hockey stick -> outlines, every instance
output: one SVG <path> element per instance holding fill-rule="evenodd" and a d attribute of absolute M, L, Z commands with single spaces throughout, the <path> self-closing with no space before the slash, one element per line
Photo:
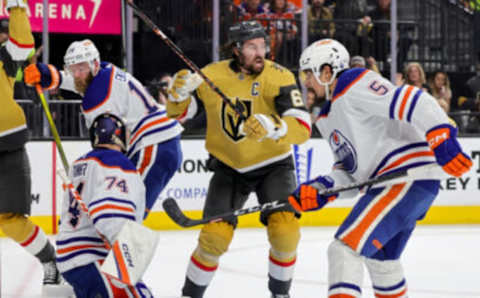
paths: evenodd
<path fill-rule="evenodd" d="M 64 150 L 55 124 L 52 117 L 50 110 L 43 93 L 42 88 L 40 84 L 36 84 L 35 86 L 36 90 L 37 93 L 40 98 L 41 103 L 44 111 L 46 115 L 52 133 L 59 153 L 62 161 L 63 166 L 66 172 L 68 172 L 69 167 Z"/>
<path fill-rule="evenodd" d="M 133 0 L 127 0 L 127 3 L 133 10 L 153 31 L 157 35 L 174 51 L 176 55 L 182 59 L 191 69 L 201 76 L 204 81 L 208 84 L 210 88 L 220 96 L 224 102 L 234 110 L 237 114 L 240 120 L 244 120 L 246 119 L 244 114 L 245 110 L 244 106 L 238 101 L 234 104 L 210 79 L 206 76 L 196 64 L 186 56 L 180 48 L 168 38 L 150 18 L 137 6 L 133 2 Z"/>
<path fill-rule="evenodd" d="M 366 181 L 353 183 L 320 191 L 319 194 L 327 196 L 339 192 L 375 185 L 389 185 L 416 180 L 443 179 L 447 174 L 435 163 L 389 174 L 382 176 L 370 179 Z M 284 200 L 278 200 L 255 206 L 241 209 L 202 219 L 192 219 L 188 217 L 182 212 L 177 203 L 173 198 L 168 198 L 163 201 L 163 207 L 168 216 L 176 223 L 183 227 L 189 227 L 214 222 L 222 221 L 233 216 L 238 216 L 252 213 L 260 211 L 271 210 L 289 205 L 288 201 Z"/>
<path fill-rule="evenodd" d="M 158 243 L 158 234 L 148 228 L 133 221 L 126 221 L 112 245 L 109 242 L 102 234 L 97 231 L 99 236 L 103 239 L 107 249 L 111 249 L 110 250 L 101 268 L 103 272 L 116 278 L 126 284 L 134 286 L 139 281 L 149 264 Z M 58 132 L 52 118 L 49 107 L 43 94 L 41 86 L 37 83 L 36 90 L 41 100 L 42 105 L 46 115 L 56 144 L 62 160 L 64 171 L 57 171 L 64 184 L 64 189 L 68 189 L 69 193 L 79 205 L 86 216 L 90 217 L 89 211 L 81 196 L 67 176 L 66 172 L 69 170 L 68 164 Z"/>

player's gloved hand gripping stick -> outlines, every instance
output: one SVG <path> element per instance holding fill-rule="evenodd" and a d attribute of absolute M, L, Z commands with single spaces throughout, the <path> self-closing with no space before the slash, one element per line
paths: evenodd
<path fill-rule="evenodd" d="M 436 164 L 431 164 L 414 168 L 389 174 L 371 179 L 366 181 L 354 183 L 342 186 L 325 189 L 318 191 L 318 195 L 328 198 L 335 195 L 340 192 L 375 185 L 381 186 L 390 185 L 416 180 L 421 180 L 442 179 L 447 177 L 446 173 Z M 163 201 L 163 207 L 168 216 L 176 223 L 183 227 L 189 227 L 214 222 L 222 221 L 230 217 L 243 215 L 261 211 L 275 209 L 286 206 L 290 202 L 286 200 L 279 200 L 251 207 L 236 210 L 226 213 L 210 217 L 199 219 L 193 219 L 188 217 L 182 212 L 177 203 L 173 198 L 168 198 Z M 316 184 L 312 184 L 314 188 Z"/>
<path fill-rule="evenodd" d="M 158 234 L 146 227 L 133 221 L 126 221 L 121 230 L 112 244 L 107 241 L 105 237 L 99 233 L 107 247 L 111 249 L 104 262 L 101 268 L 103 272 L 112 276 L 118 279 L 124 283 L 133 286 L 140 280 L 148 266 L 158 243 Z M 82 211 L 90 217 L 88 208 L 83 201 L 80 195 L 65 173 L 68 172 L 69 167 L 58 132 L 52 118 L 49 107 L 43 94 L 41 86 L 37 84 L 36 89 L 39 96 L 48 121 L 64 167 L 64 171 L 57 171 L 64 184 L 64 189 L 68 190 L 70 194 L 79 204 Z"/>

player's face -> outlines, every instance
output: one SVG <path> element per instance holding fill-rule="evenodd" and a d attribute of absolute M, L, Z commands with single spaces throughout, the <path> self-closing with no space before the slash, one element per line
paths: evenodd
<path fill-rule="evenodd" d="M 302 72 L 304 77 L 303 82 L 304 84 L 307 89 L 314 92 L 317 98 L 325 98 L 326 96 L 326 89 L 325 85 L 319 83 L 317 79 L 315 78 L 315 74 L 310 70 L 306 70 Z M 324 67 L 323 67 L 319 78 L 320 82 L 325 83 L 329 82 L 332 76 L 332 73 L 330 67 L 326 66 Z"/>
<path fill-rule="evenodd" d="M 67 68 L 69 73 L 73 76 L 74 79 L 75 89 L 80 92 L 84 94 L 88 86 L 93 78 L 90 67 L 88 63 L 89 62 L 84 62 L 80 63 L 74 64 L 68 66 Z"/>
<path fill-rule="evenodd" d="M 257 74 L 263 71 L 264 65 L 264 61 L 266 53 L 266 46 L 264 38 L 260 37 L 246 41 L 243 45 L 240 52 L 239 56 L 240 68 L 246 72 L 250 74 Z"/>

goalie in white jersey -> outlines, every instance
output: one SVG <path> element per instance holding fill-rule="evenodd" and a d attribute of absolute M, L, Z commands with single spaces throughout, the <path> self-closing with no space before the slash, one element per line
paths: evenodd
<path fill-rule="evenodd" d="M 88 215 L 84 213 L 76 199 L 67 191 L 63 201 L 60 226 L 57 238 L 57 260 L 59 269 L 64 277 L 73 287 L 77 298 L 83 297 L 87 298 L 92 297 L 104 298 L 111 297 L 153 297 L 148 288 L 141 282 L 137 283 L 135 287 L 125 285 L 100 271 L 100 267 L 110 250 L 109 244 L 113 243 L 125 222 L 130 220 L 142 223 L 145 206 L 145 186 L 136 168 L 125 155 L 127 131 L 121 120 L 112 114 L 101 114 L 93 121 L 90 131 L 90 137 L 93 150 L 75 161 L 70 170 L 69 177 L 88 209 Z"/>
<path fill-rule="evenodd" d="M 160 193 L 180 166 L 182 159 L 182 154 L 180 144 L 180 134 L 183 130 L 182 126 L 177 121 L 166 116 L 165 107 L 157 103 L 141 83 L 130 74 L 107 62 L 101 62 L 99 53 L 93 42 L 88 40 L 73 42 L 68 48 L 64 57 L 65 71 L 59 71 L 52 65 L 47 65 L 42 63 L 32 64 L 25 69 L 25 82 L 30 85 L 40 84 L 43 88 L 48 90 L 58 88 L 69 90 L 82 95 L 82 108 L 88 128 L 97 116 L 106 112 L 114 114 L 124 120 L 131 136 L 128 141 L 127 152 L 126 154 L 140 172 L 146 186 L 147 193 L 146 213 L 150 211 Z"/>
<path fill-rule="evenodd" d="M 343 45 L 334 40 L 324 39 L 314 43 L 304 50 L 300 59 L 300 68 L 305 85 L 319 96 L 326 96 L 327 100 L 316 123 L 322 135 L 328 142 L 334 155 L 335 162 L 332 172 L 301 185 L 290 198 L 291 204 L 299 211 L 317 210 L 338 197 L 354 197 L 359 191 L 350 191 L 327 197 L 318 194 L 318 189 L 344 185 L 431 163 L 439 163 L 448 174 L 459 177 L 470 169 L 472 163 L 470 157 L 463 151 L 456 139 L 457 130 L 432 96 L 415 87 L 407 85 L 397 87 L 377 73 L 363 68 L 348 69 L 350 55 Z M 418 180 L 386 187 L 371 187 L 361 196 L 338 230 L 328 250 L 329 270 L 329 297 L 360 297 L 363 275 L 363 264 L 367 266 L 376 297 L 407 297 L 407 286 L 399 258 L 418 220 L 424 217 L 439 191 L 439 180 Z"/>

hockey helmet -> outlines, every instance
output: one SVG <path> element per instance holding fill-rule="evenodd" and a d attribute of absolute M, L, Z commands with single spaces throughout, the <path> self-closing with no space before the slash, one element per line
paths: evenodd
<path fill-rule="evenodd" d="M 90 135 L 90 140 L 92 147 L 96 147 L 101 144 L 112 144 L 120 146 L 122 150 L 122 152 L 126 152 L 127 144 L 127 133 L 126 128 L 122 120 L 118 117 L 112 114 L 108 113 L 103 113 L 96 117 L 93 122 L 91 126 L 89 131 Z"/>
<path fill-rule="evenodd" d="M 311 70 L 315 78 L 319 84 L 324 85 L 328 90 L 328 85 L 332 84 L 339 73 L 349 68 L 350 56 L 346 48 L 339 42 L 333 39 L 322 39 L 313 43 L 302 52 L 299 62 L 299 66 L 302 73 L 307 70 Z M 333 75 L 330 81 L 322 83 L 319 79 L 322 67 L 328 65 L 331 67 Z"/>
<path fill-rule="evenodd" d="M 68 70 L 68 66 L 84 62 L 88 62 L 92 75 L 95 76 L 99 69 L 95 70 L 95 62 L 100 63 L 100 56 L 99 52 L 93 42 L 87 39 L 80 41 L 76 41 L 70 44 L 65 54 L 64 59 L 64 64 Z"/>
<path fill-rule="evenodd" d="M 239 48 L 243 42 L 253 39 L 258 38 L 263 38 L 267 40 L 267 35 L 262 25 L 256 21 L 252 20 L 250 21 L 244 21 L 233 25 L 229 27 L 228 34 L 228 43 L 233 44 Z"/>

